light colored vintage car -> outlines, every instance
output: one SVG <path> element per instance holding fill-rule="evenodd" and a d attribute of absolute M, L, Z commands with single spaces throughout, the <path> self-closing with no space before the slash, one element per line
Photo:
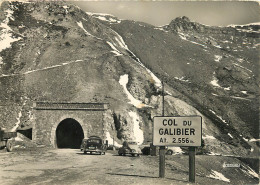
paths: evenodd
<path fill-rule="evenodd" d="M 122 155 L 126 156 L 124 155 L 129 154 L 133 156 L 140 156 L 138 155 L 142 154 L 141 150 L 138 144 L 136 143 L 138 142 L 132 141 L 124 141 L 123 144 L 123 146 L 119 148 L 118 153 L 121 157 Z"/>

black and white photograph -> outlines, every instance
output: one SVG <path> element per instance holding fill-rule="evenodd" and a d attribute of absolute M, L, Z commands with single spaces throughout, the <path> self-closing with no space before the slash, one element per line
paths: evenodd
<path fill-rule="evenodd" d="M 259 108 L 260 6 L 259 1 L 218 1 L 138 0 L 134 1 L 116 0 L 112 1 L 70 0 L 0 0 L 0 185 L 155 185 L 259 185 Z"/>

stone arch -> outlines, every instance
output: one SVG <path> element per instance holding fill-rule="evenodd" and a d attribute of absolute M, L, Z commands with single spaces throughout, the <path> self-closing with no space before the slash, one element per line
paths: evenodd
<path fill-rule="evenodd" d="M 75 124 L 76 126 L 77 124 L 79 125 L 77 126 L 81 128 L 83 133 L 83 137 L 87 137 L 87 134 L 86 130 L 88 129 L 86 129 L 84 124 L 82 124 L 83 122 L 80 118 L 75 119 L 70 116 L 62 116 L 53 126 L 51 132 L 51 142 L 52 146 L 55 146 L 53 147 L 58 148 L 57 141 L 57 137 L 56 132 L 58 128 L 61 125 L 59 124 L 63 124 L 65 123 L 68 127 L 68 123 L 66 124 L 66 122 L 71 121 L 73 121 Z"/>

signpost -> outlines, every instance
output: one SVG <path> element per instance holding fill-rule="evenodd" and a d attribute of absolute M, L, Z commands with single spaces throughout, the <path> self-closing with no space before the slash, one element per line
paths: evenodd
<path fill-rule="evenodd" d="M 196 147 L 201 146 L 202 124 L 202 119 L 200 116 L 196 116 L 174 117 L 161 117 L 158 116 L 154 117 L 153 136 L 153 145 L 158 146 L 194 146 L 192 147 L 198 146 Z"/>
<path fill-rule="evenodd" d="M 157 116 L 154 117 L 153 134 L 153 146 L 160 146 L 160 148 L 167 146 L 184 146 L 189 147 L 189 182 L 195 182 L 195 147 L 201 146 L 202 136 L 202 117 L 198 116 L 184 116 L 174 117 Z M 161 150 L 160 150 L 160 174 L 159 172 L 160 177 L 164 177 L 164 169 L 161 168 L 165 168 L 165 164 L 161 164 L 161 163 L 165 163 L 165 156 L 161 154 Z M 166 150 L 162 150 L 164 152 Z"/>
<path fill-rule="evenodd" d="M 159 176 L 160 178 L 164 178 L 165 176 L 165 146 L 160 146 L 159 149 Z M 164 116 L 164 81 L 162 81 L 162 116 Z"/>

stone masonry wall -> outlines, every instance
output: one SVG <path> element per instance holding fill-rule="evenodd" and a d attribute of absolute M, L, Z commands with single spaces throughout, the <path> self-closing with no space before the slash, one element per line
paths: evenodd
<path fill-rule="evenodd" d="M 34 117 L 35 117 L 33 125 L 33 140 L 37 145 L 41 145 L 50 146 L 56 147 L 56 129 L 60 122 L 64 120 L 64 119 L 71 118 L 77 121 L 81 126 L 83 130 L 85 138 L 91 136 L 95 135 L 104 138 L 104 132 L 103 117 L 104 111 L 78 110 L 34 110 Z"/>

